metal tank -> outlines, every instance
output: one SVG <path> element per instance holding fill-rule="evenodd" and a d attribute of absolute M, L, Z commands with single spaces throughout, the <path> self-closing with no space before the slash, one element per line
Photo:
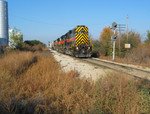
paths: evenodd
<path fill-rule="evenodd" d="M 4 45 L 8 45 L 8 39 L 9 35 L 8 34 L 8 3 L 6 1 L 2 0 L 0 0 L 0 46 Z"/>

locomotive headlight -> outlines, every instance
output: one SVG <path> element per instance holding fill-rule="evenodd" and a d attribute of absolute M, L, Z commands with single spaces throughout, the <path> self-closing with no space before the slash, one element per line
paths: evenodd
<path fill-rule="evenodd" d="M 76 47 L 76 51 L 77 50 L 80 48 Z"/>

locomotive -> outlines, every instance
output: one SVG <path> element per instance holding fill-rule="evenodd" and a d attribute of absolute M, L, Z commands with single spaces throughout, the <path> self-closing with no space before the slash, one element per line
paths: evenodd
<path fill-rule="evenodd" d="M 88 27 L 87 27 L 83 25 L 79 25 L 81 26 L 77 26 L 73 29 L 68 32 L 64 35 L 63 35 L 59 38 L 53 42 L 51 44 L 52 49 L 53 49 L 59 52 L 71 55 L 71 56 L 80 57 L 91 57 L 93 49 L 93 45 L 91 40 L 89 38 Z"/>

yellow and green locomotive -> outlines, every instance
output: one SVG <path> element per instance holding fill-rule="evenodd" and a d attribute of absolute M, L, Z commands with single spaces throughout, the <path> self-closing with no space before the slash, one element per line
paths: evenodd
<path fill-rule="evenodd" d="M 64 35 L 59 38 L 52 43 L 54 44 L 52 48 L 55 50 L 56 50 L 63 53 L 68 54 L 72 56 L 79 57 L 91 57 L 93 48 L 92 42 L 89 38 L 88 31 L 88 27 L 84 26 L 85 25 L 82 25 L 78 26 L 68 32 Z"/>

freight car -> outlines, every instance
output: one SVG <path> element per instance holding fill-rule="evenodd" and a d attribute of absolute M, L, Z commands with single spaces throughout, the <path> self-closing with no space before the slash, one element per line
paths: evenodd
<path fill-rule="evenodd" d="M 89 38 L 88 27 L 84 26 L 85 25 L 82 25 L 78 26 L 68 32 L 64 35 L 63 35 L 52 43 L 53 45 L 52 44 L 52 49 L 53 49 L 59 52 L 71 55 L 71 56 L 80 57 L 91 57 L 93 49 L 93 45 L 91 40 Z"/>

